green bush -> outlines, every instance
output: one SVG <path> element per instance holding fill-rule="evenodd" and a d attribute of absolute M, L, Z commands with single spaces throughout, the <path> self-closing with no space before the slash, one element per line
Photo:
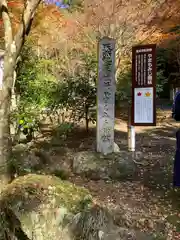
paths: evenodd
<path fill-rule="evenodd" d="M 97 64 L 96 55 L 92 54 L 88 54 L 80 53 L 79 57 L 81 62 L 74 70 L 73 72 L 64 71 L 58 84 L 54 90 L 52 94 L 53 101 L 51 107 L 52 109 L 61 107 L 65 108 L 71 112 L 71 118 L 76 122 L 78 122 L 85 118 L 87 130 L 88 130 L 88 122 L 96 120 L 96 115 L 92 114 L 90 110 L 96 106 L 96 92 L 97 68 Z M 68 56 L 73 59 L 77 56 Z"/>
<path fill-rule="evenodd" d="M 51 59 L 39 58 L 33 50 L 32 45 L 28 43 L 24 46 L 21 57 L 21 61 L 18 63 L 17 70 L 16 93 L 19 97 L 16 112 L 13 116 L 15 120 L 19 119 L 22 115 L 32 121 L 34 119 L 38 123 L 42 109 L 49 108 L 51 113 L 60 109 L 65 109 L 69 111 L 74 122 L 78 122 L 85 118 L 87 131 L 91 120 L 94 124 L 96 120 L 96 104 L 97 82 L 97 57 L 95 52 L 86 53 L 77 49 L 73 49 L 67 54 L 66 58 L 61 59 L 61 55 L 59 60 L 52 57 Z M 123 100 L 130 100 L 131 92 L 131 83 L 132 79 L 131 68 L 131 63 L 130 59 L 122 61 L 121 71 L 117 74 L 116 95 L 116 106 Z M 167 60 L 167 51 L 158 49 L 157 56 L 157 92 L 158 96 L 164 90 L 164 86 L 167 82 L 166 72 Z M 66 67 L 70 65 L 74 62 L 76 62 L 75 66 L 70 69 Z"/>

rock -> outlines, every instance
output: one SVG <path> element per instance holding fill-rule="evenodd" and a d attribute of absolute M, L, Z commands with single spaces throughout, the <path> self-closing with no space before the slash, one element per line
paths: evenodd
<path fill-rule="evenodd" d="M 45 239 L 58 239 L 62 240 L 66 239 L 68 240 L 72 240 L 70 232 L 66 226 L 66 219 L 68 215 L 72 216 L 71 215 L 68 211 L 68 209 L 63 207 L 55 208 L 52 207 L 52 206 L 44 205 L 43 206 L 39 206 L 38 211 L 33 211 L 31 212 L 27 215 L 21 215 L 20 218 L 24 226 L 23 228 L 31 240 L 32 239 L 38 240 L 40 239 L 44 240 Z"/>
<path fill-rule="evenodd" d="M 119 227 L 114 223 L 112 215 L 105 209 L 97 205 L 95 205 L 87 211 L 81 213 L 76 215 L 73 219 L 73 223 L 70 227 L 71 230 L 74 234 L 77 239 L 96 240 L 152 240 L 154 239 L 150 236 L 139 231 L 135 231 L 135 230 L 122 227 Z"/>
<path fill-rule="evenodd" d="M 136 166 L 134 162 L 132 160 L 132 155 L 126 151 L 122 151 L 118 153 L 109 154 L 105 156 L 101 154 L 94 152 L 87 151 L 83 151 L 74 154 L 72 167 L 75 174 L 78 174 L 89 178 L 94 180 L 105 179 L 121 179 L 125 180 L 132 179 L 136 172 Z"/>
<path fill-rule="evenodd" d="M 151 240 L 155 239 L 152 237 L 154 236 L 148 235 L 139 231 L 135 231 L 131 229 L 123 228 L 118 228 L 108 233 L 105 233 L 101 231 L 101 236 L 99 236 L 99 240 Z"/>
<path fill-rule="evenodd" d="M 112 216 L 110 214 L 107 210 L 102 207 L 96 205 L 86 211 L 84 211 L 76 215 L 73 219 L 72 223 L 70 227 L 71 231 L 74 233 L 76 238 L 78 239 L 95 240 L 99 240 L 99 235 L 102 235 L 98 232 L 106 233 L 111 231 L 111 229 L 114 229 L 115 225 L 114 225 Z"/>
<path fill-rule="evenodd" d="M 39 151 L 35 149 L 31 150 L 25 145 L 21 144 L 17 144 L 13 149 L 13 158 L 12 162 L 17 175 L 24 175 L 25 173 L 29 173 L 33 171 L 37 171 L 43 169 L 44 165 L 48 162 L 48 156 L 43 151 Z"/>
<path fill-rule="evenodd" d="M 91 141 L 88 142 L 88 139 L 86 142 L 82 142 L 79 147 L 79 150 L 86 151 L 84 150 L 96 151 L 96 142 L 91 143 L 93 142 Z M 114 142 L 114 151 L 115 153 L 120 152 L 120 149 L 118 145 Z"/>
<path fill-rule="evenodd" d="M 12 164 L 16 175 L 20 175 L 30 171 L 30 165 L 28 160 L 29 150 L 26 144 L 18 144 L 14 146 L 13 145 L 12 154 L 12 160 L 11 162 Z"/>
<path fill-rule="evenodd" d="M 118 145 L 114 142 L 114 152 L 116 153 L 120 152 L 120 149 Z"/>
<path fill-rule="evenodd" d="M 67 179 L 68 177 L 71 173 L 71 168 L 73 156 L 74 152 L 71 149 L 62 147 L 56 147 L 49 149 L 44 150 L 43 148 L 42 150 L 32 147 L 28 147 L 27 145 L 23 144 L 19 144 L 13 147 L 13 158 L 12 162 L 14 167 L 15 167 L 17 177 L 18 176 L 23 175 L 27 173 L 31 173 L 33 172 L 40 173 L 44 173 L 48 174 L 55 175 L 61 178 L 62 175 L 62 177 Z"/>
<path fill-rule="evenodd" d="M 35 169 L 33 168 L 39 169 L 41 165 L 42 168 L 41 159 L 39 156 L 37 156 L 35 152 L 30 152 L 32 153 L 29 153 L 25 160 L 25 167 L 29 167 L 31 169 Z"/>
<path fill-rule="evenodd" d="M 85 152 L 79 152 L 74 155 L 73 164 L 73 172 L 76 174 L 82 175 L 94 180 L 103 179 L 107 179 L 108 177 L 106 173 L 104 168 L 102 166 L 101 160 L 99 155 L 94 153 L 95 152 L 89 152 L 83 151 Z"/>
<path fill-rule="evenodd" d="M 74 153 L 71 149 L 67 148 L 61 148 L 63 149 L 59 149 L 58 152 L 54 152 L 56 153 L 51 152 L 50 163 L 49 165 L 48 163 L 48 169 L 47 167 L 48 172 L 52 175 L 59 176 L 57 177 L 63 178 L 66 180 L 71 175 L 72 163 Z M 65 177 L 65 178 L 63 177 L 64 175 Z"/>
<path fill-rule="evenodd" d="M 23 231 L 26 233 L 29 239 L 40 240 L 48 239 L 69 240 L 75 239 L 72 236 L 68 226 L 71 221 L 76 214 L 84 210 L 91 205 L 92 199 L 89 193 L 86 189 L 77 187 L 69 182 L 62 181 L 55 177 L 32 174 L 28 174 L 28 175 L 18 178 L 8 185 L 6 189 L 2 193 L 0 200 L 0 206 L 8 206 L 16 215 L 20 221 L 22 226 Z M 4 226 L 0 223 L 0 234 L 4 232 Z"/>

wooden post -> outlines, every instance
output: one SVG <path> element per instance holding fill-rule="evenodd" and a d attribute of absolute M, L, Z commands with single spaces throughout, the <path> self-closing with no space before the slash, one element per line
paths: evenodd
<path fill-rule="evenodd" d="M 134 152 L 135 150 L 135 127 L 131 125 L 131 104 L 129 104 L 128 107 L 128 121 L 127 126 L 128 130 L 127 128 L 128 132 L 128 151 Z"/>

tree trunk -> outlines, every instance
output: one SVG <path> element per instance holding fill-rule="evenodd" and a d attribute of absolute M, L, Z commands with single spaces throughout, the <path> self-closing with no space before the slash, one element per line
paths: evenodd
<path fill-rule="evenodd" d="M 4 29 L 5 52 L 4 59 L 4 72 L 2 88 L 0 94 L 0 183 L 1 189 L 3 185 L 8 183 L 11 179 L 13 175 L 12 172 L 10 160 L 12 148 L 12 143 L 10 132 L 10 119 L 11 101 L 14 76 L 14 72 L 16 65 L 17 60 L 21 51 L 22 47 L 24 44 L 26 36 L 28 35 L 31 27 L 35 12 L 37 8 L 41 1 L 42 0 L 31 0 L 25 1 L 24 9 L 22 15 L 22 20 L 19 29 L 13 38 L 13 33 L 10 15 L 8 9 L 7 0 L 0 0 L 0 9 L 3 21 Z"/>
<path fill-rule="evenodd" d="M 11 90 L 13 86 L 13 78 L 15 65 L 17 57 L 15 56 L 16 50 L 15 42 L 13 42 L 13 38 L 11 21 L 10 16 L 8 11 L 7 2 L 6 0 L 0 0 L 0 8 L 2 16 L 4 27 L 5 52 L 4 53 L 4 62 L 3 77 L 2 88 L 0 94 L 0 192 L 4 185 L 8 183 L 11 179 L 10 171 L 9 167 L 10 167 L 9 161 L 11 156 L 12 147 L 11 143 L 10 126 L 10 118 L 11 96 Z"/>
<path fill-rule="evenodd" d="M 17 99 L 15 91 L 16 74 L 16 71 L 14 71 L 13 84 L 12 91 L 11 96 L 12 94 L 11 101 L 11 112 L 14 112 L 17 108 Z M 12 122 L 11 120 L 10 132 L 11 134 L 12 143 L 13 145 L 16 141 L 17 138 L 18 140 L 18 125 L 16 120 Z"/>
<path fill-rule="evenodd" d="M 6 184 L 8 183 L 10 179 L 8 167 L 8 161 L 10 157 L 11 153 L 11 142 L 9 118 L 10 110 L 10 104 L 11 98 L 8 89 L 3 89 L 1 92 L 1 97 L 3 98 L 1 102 L 0 121 L 0 176 L 1 186 L 3 185 L 1 184 Z"/>
<path fill-rule="evenodd" d="M 12 148 L 12 144 L 10 130 L 10 117 L 11 97 L 11 84 L 13 81 L 13 73 L 14 71 L 12 63 L 10 63 L 5 66 L 4 71 L 3 86 L 1 91 L 0 89 L 0 185 L 2 190 L 3 185 L 8 183 L 11 181 L 13 174 L 11 171 L 11 166 L 10 161 Z M 9 62 L 8 60 L 6 63 Z"/>

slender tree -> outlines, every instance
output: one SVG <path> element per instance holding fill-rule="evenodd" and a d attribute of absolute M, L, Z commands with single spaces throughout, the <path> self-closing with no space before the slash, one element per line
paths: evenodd
<path fill-rule="evenodd" d="M 3 186 L 3 184 L 7 184 L 12 178 L 10 164 L 9 165 L 12 149 L 11 143 L 10 126 L 10 112 L 12 91 L 14 84 L 14 73 L 19 55 L 27 37 L 31 29 L 32 23 L 37 9 L 41 2 L 41 0 L 26 0 L 22 6 L 22 14 L 19 25 L 14 34 L 13 27 L 13 23 L 10 18 L 9 1 L 5 0 L 0 0 L 0 10 L 4 28 L 4 61 L 3 82 L 1 87 L 0 85 L 0 186 Z M 55 1 L 58 2 L 58 0 Z"/>

